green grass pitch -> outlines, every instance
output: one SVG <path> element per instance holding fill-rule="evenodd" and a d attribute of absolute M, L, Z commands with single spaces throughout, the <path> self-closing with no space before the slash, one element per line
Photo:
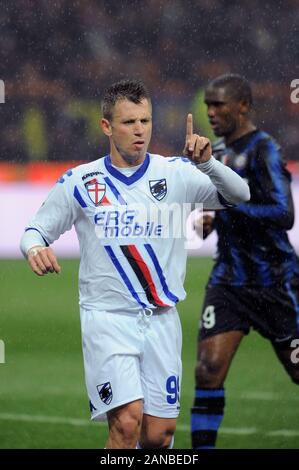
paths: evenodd
<path fill-rule="evenodd" d="M 0 261 L 0 338 L 5 344 L 5 363 L 0 365 L 0 448 L 103 448 L 107 432 L 106 426 L 89 422 L 88 403 L 84 385 L 77 292 L 77 260 L 61 260 L 62 270 L 61 275 L 50 275 L 40 278 L 32 274 L 24 261 Z M 227 397 L 226 411 L 218 441 L 218 448 L 299 448 L 299 389 L 289 379 L 276 359 L 270 345 L 253 331 L 242 343 L 233 363 L 226 385 Z M 184 334 L 183 353 L 183 380 L 181 392 L 182 409 L 175 438 L 175 448 L 190 448 L 189 421 L 189 412 L 193 399 L 194 384 L 193 373 L 195 362 L 197 327 L 204 288 L 212 263 L 210 259 L 194 258 L 189 260 L 186 281 L 187 299 L 179 305 Z"/>

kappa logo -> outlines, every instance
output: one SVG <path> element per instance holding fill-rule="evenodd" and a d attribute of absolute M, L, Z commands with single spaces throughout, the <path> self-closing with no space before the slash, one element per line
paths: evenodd
<path fill-rule="evenodd" d="M 100 171 L 93 171 L 95 172 L 88 173 L 82 176 L 82 179 L 83 181 L 90 177 L 96 176 L 100 174 L 103 175 L 104 175 L 104 173 Z"/>
<path fill-rule="evenodd" d="M 100 205 L 101 202 L 105 195 L 106 191 L 106 184 L 98 182 L 97 179 L 93 179 L 86 183 L 85 182 L 85 186 L 87 190 L 89 198 L 96 206 Z"/>
<path fill-rule="evenodd" d="M 110 382 L 106 382 L 97 386 L 97 389 L 101 400 L 107 405 L 109 405 L 111 402 L 113 398 L 113 396 L 111 384 Z"/>
<path fill-rule="evenodd" d="M 89 407 L 91 414 L 93 411 L 97 411 L 97 409 L 93 404 L 90 399 L 89 402 Z"/>
<path fill-rule="evenodd" d="M 151 180 L 149 181 L 149 185 L 151 193 L 156 199 L 160 201 L 166 196 L 167 192 L 167 185 L 166 180 L 164 177 L 163 179 L 157 180 Z"/>

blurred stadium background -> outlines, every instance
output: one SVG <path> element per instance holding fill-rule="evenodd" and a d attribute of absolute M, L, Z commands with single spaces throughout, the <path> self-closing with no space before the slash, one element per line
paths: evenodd
<path fill-rule="evenodd" d="M 144 79 L 151 92 L 154 106 L 154 129 L 151 151 L 167 155 L 180 154 L 185 135 L 185 118 L 188 111 L 193 110 L 197 129 L 212 138 L 203 101 L 203 88 L 211 78 L 229 71 L 244 74 L 251 82 L 254 90 L 256 123 L 279 140 L 293 176 L 293 187 L 296 210 L 299 206 L 299 104 L 290 102 L 291 81 L 299 77 L 299 6 L 296 0 L 241 3 L 231 0 L 179 0 L 117 1 L 21 0 L 14 2 L 3 0 L 0 9 L 0 78 L 5 83 L 5 103 L 1 104 L 0 151 L 1 230 L 0 235 L 0 338 L 5 344 L 5 364 L 0 364 L 0 448 L 103 448 L 106 431 L 105 427 L 89 423 L 87 401 L 84 387 L 77 300 L 78 247 L 72 233 L 65 235 L 56 246 L 64 270 L 60 276 L 34 277 L 20 257 L 18 245 L 24 226 L 43 200 L 50 187 L 61 173 L 80 162 L 96 159 L 107 152 L 107 142 L 98 130 L 102 90 L 114 80 L 131 77 Z M 228 396 L 227 410 L 219 438 L 219 448 L 299 448 L 299 394 L 277 362 L 269 345 L 253 332 L 243 343 L 236 358 L 227 384 Z M 189 260 L 186 286 L 189 297 L 180 307 L 184 333 L 182 407 L 175 444 L 177 448 L 190 448 L 189 427 L 189 410 L 192 404 L 197 324 L 204 286 L 211 268 L 215 239 L 211 238 Z M 299 219 L 297 211 L 296 224 L 290 235 L 299 253 Z"/>

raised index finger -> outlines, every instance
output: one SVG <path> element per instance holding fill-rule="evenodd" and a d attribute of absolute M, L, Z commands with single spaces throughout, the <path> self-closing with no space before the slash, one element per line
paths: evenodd
<path fill-rule="evenodd" d="M 193 134 L 193 116 L 190 112 L 187 116 L 186 131 L 186 139 L 190 139 Z"/>

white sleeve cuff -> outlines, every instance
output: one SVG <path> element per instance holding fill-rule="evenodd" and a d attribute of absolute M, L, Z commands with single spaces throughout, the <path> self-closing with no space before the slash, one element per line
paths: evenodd
<path fill-rule="evenodd" d="M 35 246 L 47 246 L 47 244 L 40 232 L 37 229 L 33 228 L 28 228 L 24 233 L 21 239 L 20 248 L 25 258 L 27 258 L 27 254 L 30 249 Z"/>

